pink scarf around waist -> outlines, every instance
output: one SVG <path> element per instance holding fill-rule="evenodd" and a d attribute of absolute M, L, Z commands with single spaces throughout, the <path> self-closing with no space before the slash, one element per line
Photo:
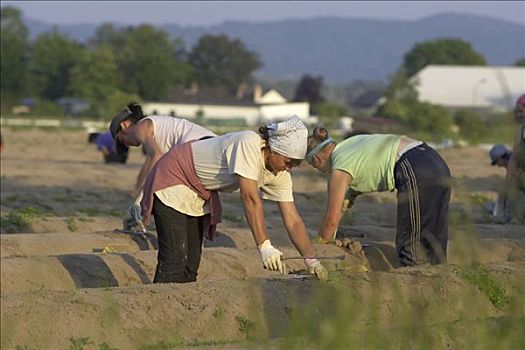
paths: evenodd
<path fill-rule="evenodd" d="M 149 223 L 152 211 L 153 203 L 153 196 L 156 191 L 177 185 L 185 185 L 196 193 L 203 199 L 210 202 L 210 215 L 206 215 L 203 222 L 205 235 L 209 240 L 213 240 L 217 224 L 221 222 L 222 208 L 220 198 L 217 191 L 210 191 L 205 188 L 196 174 L 191 145 L 193 141 L 175 146 L 171 149 L 159 159 L 152 169 L 146 180 L 144 187 L 144 194 L 141 203 L 142 216 L 145 224 Z"/>

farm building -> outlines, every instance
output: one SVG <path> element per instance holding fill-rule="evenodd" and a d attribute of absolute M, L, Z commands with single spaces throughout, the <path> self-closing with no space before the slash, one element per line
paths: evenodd
<path fill-rule="evenodd" d="M 266 121 L 283 120 L 294 114 L 299 116 L 307 123 L 315 122 L 309 113 L 310 106 L 308 102 L 290 102 L 273 88 L 265 92 L 257 84 L 250 93 L 245 85 L 240 86 L 235 95 L 230 94 L 222 89 L 210 88 L 201 89 L 194 84 L 189 90 L 173 90 L 167 102 L 149 102 L 143 104 L 144 113 L 149 114 L 170 115 L 192 119 L 201 117 L 209 121 L 229 121 L 236 120 L 244 123 L 250 127 Z"/>
<path fill-rule="evenodd" d="M 487 66 L 463 66 L 441 65 L 428 65 L 413 76 L 409 81 L 414 84 L 420 101 L 439 105 L 451 109 L 467 108 L 472 109 L 490 109 L 498 111 L 507 111 L 513 109 L 515 101 L 521 94 L 525 93 L 525 67 Z"/>

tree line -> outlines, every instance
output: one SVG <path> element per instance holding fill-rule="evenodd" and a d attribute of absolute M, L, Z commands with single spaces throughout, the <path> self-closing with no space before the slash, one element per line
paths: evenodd
<path fill-rule="evenodd" d="M 41 114 L 61 114 L 54 101 L 64 96 L 81 98 L 90 104 L 89 116 L 105 119 L 115 113 L 115 109 L 125 105 L 130 101 L 164 101 L 173 87 L 187 87 L 193 83 L 224 88 L 233 94 L 241 84 L 254 82 L 253 73 L 263 65 L 258 53 L 248 50 L 242 41 L 222 35 L 203 35 L 191 49 L 187 49 L 184 41 L 179 38 L 172 40 L 167 33 L 147 24 L 117 28 L 110 23 L 100 25 L 93 36 L 83 45 L 54 30 L 40 35 L 32 42 L 28 42 L 28 31 L 21 18 L 21 13 L 17 8 L 1 7 L 1 91 L 2 112 L 6 111 L 24 96 L 37 96 L 40 100 L 39 106 Z M 479 129 L 483 124 L 474 111 L 461 111 L 454 114 L 440 106 L 419 102 L 416 90 L 409 83 L 410 77 L 429 64 L 486 66 L 485 57 L 473 49 L 469 43 L 457 38 L 442 38 L 415 44 L 405 55 L 402 62 L 383 90 L 386 100 L 373 114 L 399 121 L 408 129 L 438 135 L 447 135 L 454 124 L 469 133 L 469 138 L 479 138 L 483 131 Z M 348 103 L 330 101 L 325 96 L 328 90 L 324 85 L 322 76 L 304 74 L 299 81 L 293 83 L 293 101 L 305 101 L 311 103 L 311 114 L 318 115 L 327 126 L 335 126 L 338 117 L 348 114 Z M 350 85 L 350 89 L 362 91 L 370 82 Z M 517 58 L 515 66 L 525 66 L 525 58 Z"/>
<path fill-rule="evenodd" d="M 114 113 L 116 106 L 126 105 L 129 100 L 159 101 L 166 98 L 171 88 L 188 86 L 192 81 L 204 86 L 217 86 L 233 91 L 241 84 L 252 80 L 252 73 L 263 65 L 258 54 L 247 49 L 241 41 L 222 35 L 203 35 L 192 49 L 188 51 L 182 39 L 171 40 L 167 33 L 147 24 L 117 28 L 109 23 L 100 25 L 86 44 L 81 44 L 54 30 L 40 35 L 32 42 L 28 42 L 28 31 L 21 18 L 21 13 L 17 8 L 3 7 L 1 11 L 1 95 L 3 109 L 13 105 L 21 96 L 38 96 L 43 106 L 64 96 L 82 98 L 91 105 L 90 114 L 96 117 L 106 117 Z"/>

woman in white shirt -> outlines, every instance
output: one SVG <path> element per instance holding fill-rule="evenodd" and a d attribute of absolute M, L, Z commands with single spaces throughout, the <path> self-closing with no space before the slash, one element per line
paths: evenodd
<path fill-rule="evenodd" d="M 209 139 L 187 143 L 173 148 L 158 161 L 147 178 L 144 189 L 144 197 L 141 203 L 143 216 L 147 224 L 152 213 L 155 219 L 159 241 L 158 262 L 154 282 L 176 282 L 181 283 L 195 281 L 200 262 L 203 234 L 212 240 L 216 225 L 220 220 L 221 207 L 217 191 L 231 192 L 239 188 L 245 215 L 260 253 L 264 268 L 286 272 L 282 260 L 282 252 L 272 246 L 265 223 L 263 206 L 261 198 L 277 202 L 287 231 L 293 243 L 304 258 L 309 271 L 321 279 L 327 279 L 327 271 L 314 256 L 314 251 L 304 225 L 293 202 L 291 168 L 299 165 L 306 153 L 308 130 L 299 117 L 294 116 L 283 122 L 271 124 L 259 129 L 259 134 L 252 131 L 235 132 Z"/>
<path fill-rule="evenodd" d="M 172 147 L 189 141 L 217 136 L 214 133 L 199 125 L 184 119 L 170 116 L 144 116 L 141 106 L 137 103 L 131 102 L 128 107 L 112 118 L 110 130 L 115 142 L 116 154 L 121 155 L 127 155 L 129 146 L 142 146 L 146 158 L 137 176 L 136 184 L 131 194 L 135 201 L 128 210 L 128 214 L 124 220 L 124 228 L 128 229 L 138 225 L 141 230 L 145 231 L 140 214 L 139 204 L 142 198 L 142 188 L 146 178 L 156 161 Z"/>

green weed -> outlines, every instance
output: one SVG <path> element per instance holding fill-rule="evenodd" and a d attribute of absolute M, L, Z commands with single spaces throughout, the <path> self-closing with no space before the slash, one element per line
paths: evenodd
<path fill-rule="evenodd" d="M 448 219 L 449 225 L 461 225 L 471 223 L 471 220 L 470 216 L 466 210 L 462 207 L 457 207 L 453 210 L 449 211 L 448 215 Z"/>
<path fill-rule="evenodd" d="M 240 315 L 236 315 L 235 319 L 238 324 L 238 328 L 239 330 L 246 338 L 250 338 L 252 334 L 255 329 L 255 323 L 244 316 Z"/>
<path fill-rule="evenodd" d="M 212 315 L 214 316 L 212 317 L 219 318 L 223 317 L 225 313 L 225 309 L 224 309 L 220 307 L 215 310 L 214 311 Z"/>
<path fill-rule="evenodd" d="M 93 222 L 94 220 L 90 218 L 80 217 L 76 219 L 79 221 L 82 222 Z"/>
<path fill-rule="evenodd" d="M 84 350 L 84 349 L 87 345 L 91 345 L 95 343 L 89 339 L 91 338 L 87 337 L 76 338 L 72 337 L 71 337 L 67 339 L 69 339 L 70 343 L 68 350 Z M 98 345 L 99 350 L 118 350 L 118 348 L 111 347 L 108 343 L 104 342 Z"/>
<path fill-rule="evenodd" d="M 116 348 L 114 348 L 110 346 L 110 345 L 105 342 L 104 342 L 100 344 L 99 345 L 99 350 L 119 350 Z"/>
<path fill-rule="evenodd" d="M 10 211 L 7 215 L 2 216 L 0 219 L 0 225 L 5 232 L 12 233 L 17 232 L 21 232 L 29 229 L 30 225 L 34 218 L 35 218 L 42 214 L 38 209 L 31 207 L 25 207 L 20 209 Z"/>
<path fill-rule="evenodd" d="M 70 232 L 74 232 L 78 230 L 79 227 L 78 227 L 77 223 L 76 223 L 74 218 L 70 217 L 66 219 L 67 227 Z"/>
<path fill-rule="evenodd" d="M 142 350 L 167 350 L 171 349 L 185 345 L 185 343 L 183 339 L 179 338 L 175 338 L 175 339 L 165 341 L 163 340 L 153 344 L 141 346 L 139 349 Z"/>
<path fill-rule="evenodd" d="M 69 337 L 71 338 L 68 338 L 70 342 L 69 350 L 83 350 L 86 345 L 88 345 L 93 344 L 93 340 L 92 342 L 89 337 L 85 337 L 79 338 Z"/>
<path fill-rule="evenodd" d="M 486 268 L 481 263 L 472 267 L 468 268 L 463 267 L 458 270 L 460 276 L 476 286 L 491 302 L 498 310 L 503 310 L 508 303 L 509 299 L 503 286 L 502 286 L 490 276 Z"/>

